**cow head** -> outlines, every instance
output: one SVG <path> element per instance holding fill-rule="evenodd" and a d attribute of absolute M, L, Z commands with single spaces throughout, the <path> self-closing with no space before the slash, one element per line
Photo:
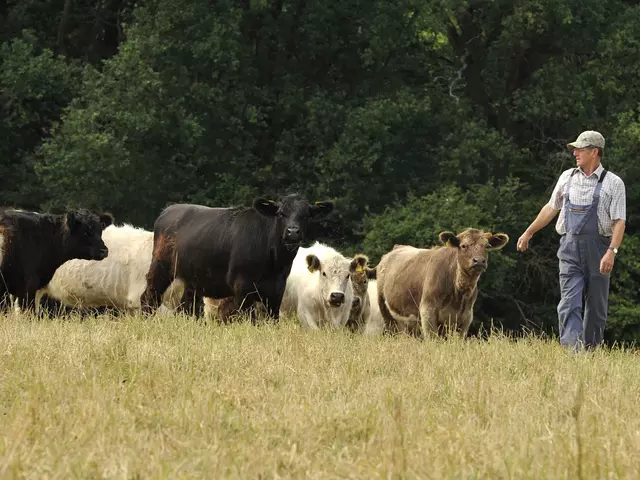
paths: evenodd
<path fill-rule="evenodd" d="M 276 218 L 278 235 L 288 248 L 296 248 L 302 244 L 306 239 L 309 222 L 329 213 L 333 210 L 334 204 L 330 201 L 316 202 L 312 204 L 303 197 L 296 194 L 283 197 L 278 201 L 256 198 L 253 203 L 253 207 L 264 216 Z"/>
<path fill-rule="evenodd" d="M 318 286 L 321 296 L 326 304 L 331 307 L 339 307 L 343 305 L 352 292 L 351 276 L 356 268 L 354 264 L 347 258 L 340 256 L 331 257 L 322 261 L 315 254 L 310 254 L 306 256 L 307 269 L 312 273 L 319 272 L 319 281 Z"/>
<path fill-rule="evenodd" d="M 352 307 L 352 313 L 359 315 L 368 297 L 368 293 L 367 292 L 369 279 L 375 278 L 376 270 L 368 267 L 368 257 L 363 254 L 356 254 L 351 262 L 352 272 L 351 278 L 353 286 L 354 295 Z"/>
<path fill-rule="evenodd" d="M 67 253 L 70 258 L 74 258 L 90 260 L 102 260 L 108 256 L 108 250 L 102 239 L 102 230 L 113 223 L 113 218 L 109 213 L 97 214 L 83 209 L 81 210 L 67 212 L 65 216 L 64 223 L 66 232 L 65 245 Z"/>
<path fill-rule="evenodd" d="M 494 234 L 480 230 L 469 228 L 456 235 L 448 231 L 441 232 L 439 236 L 441 241 L 448 247 L 457 249 L 457 256 L 458 266 L 464 271 L 470 274 L 480 274 L 488 267 L 488 251 L 501 249 L 506 245 L 509 239 L 508 235 L 501 233 Z"/>

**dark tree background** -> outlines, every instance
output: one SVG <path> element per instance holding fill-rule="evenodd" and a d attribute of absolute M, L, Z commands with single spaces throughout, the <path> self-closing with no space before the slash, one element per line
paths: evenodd
<path fill-rule="evenodd" d="M 119 221 L 150 228 L 159 211 L 168 203 L 182 201 L 222 206 L 250 202 L 254 196 L 299 191 L 314 199 L 334 198 L 338 208 L 325 225 L 323 240 L 350 254 L 363 250 L 375 261 L 396 243 L 432 246 L 439 232 L 473 226 L 507 233 L 512 240 L 502 253 L 492 255 L 489 270 L 482 279 L 474 327 L 497 325 L 515 331 L 557 332 L 555 308 L 558 298 L 556 236 L 553 224 L 534 237 L 530 252 L 516 253 L 515 241 L 548 199 L 559 173 L 574 164 L 565 144 L 586 129 L 598 129 L 608 139 L 604 165 L 621 176 L 627 185 L 628 229 L 614 269 L 607 341 L 640 341 L 640 233 L 637 226 L 640 164 L 640 7 L 636 1 L 604 0 L 341 0 L 212 0 L 156 1 L 104 0 L 11 0 L 0 4 L 0 204 L 24 208 L 56 211 L 79 206 L 112 211 Z"/>

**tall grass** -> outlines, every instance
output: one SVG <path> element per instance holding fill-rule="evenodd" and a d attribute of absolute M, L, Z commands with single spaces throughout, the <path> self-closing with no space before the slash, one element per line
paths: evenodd
<path fill-rule="evenodd" d="M 531 338 L 515 342 L 495 335 L 486 340 L 419 340 L 403 337 L 365 337 L 342 331 L 303 331 L 289 318 L 276 325 L 206 325 L 181 316 L 154 319 L 102 317 L 86 320 L 36 319 L 14 315 L 0 316 L 0 478 L 537 478 L 640 478 L 640 355 L 618 349 L 571 355 L 555 343 Z"/>

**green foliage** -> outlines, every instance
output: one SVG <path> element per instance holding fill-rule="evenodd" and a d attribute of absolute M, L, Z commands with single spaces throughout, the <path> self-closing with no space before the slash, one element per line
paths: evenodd
<path fill-rule="evenodd" d="M 28 208 L 38 208 L 43 198 L 43 193 L 34 175 L 34 149 L 47 134 L 52 122 L 58 119 L 63 107 L 68 104 L 76 93 L 75 88 L 80 78 L 80 67 L 62 57 L 54 55 L 50 49 L 40 49 L 32 43 L 32 38 L 28 36 L 0 45 L 0 105 L 2 112 L 0 125 L 0 203 L 18 205 Z"/>
<path fill-rule="evenodd" d="M 123 26 L 130 19 L 135 0 L 38 0 L 8 0 L 0 9 L 0 43 L 22 35 L 25 30 L 29 31 L 38 45 L 48 48 L 56 53 L 60 53 L 98 65 L 100 61 L 117 53 L 118 44 L 123 40 Z"/>

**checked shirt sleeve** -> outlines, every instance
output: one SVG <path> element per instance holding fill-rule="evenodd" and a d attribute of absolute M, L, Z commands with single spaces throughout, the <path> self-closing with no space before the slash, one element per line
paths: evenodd
<path fill-rule="evenodd" d="M 611 220 L 614 221 L 620 219 L 626 221 L 626 192 L 624 183 L 618 176 L 611 186 L 611 194 L 612 198 L 609 211 Z"/>
<path fill-rule="evenodd" d="M 550 199 L 548 203 L 553 209 L 558 210 L 562 209 L 563 203 L 563 192 L 571 169 L 562 173 L 557 183 L 556 184 Z"/>

